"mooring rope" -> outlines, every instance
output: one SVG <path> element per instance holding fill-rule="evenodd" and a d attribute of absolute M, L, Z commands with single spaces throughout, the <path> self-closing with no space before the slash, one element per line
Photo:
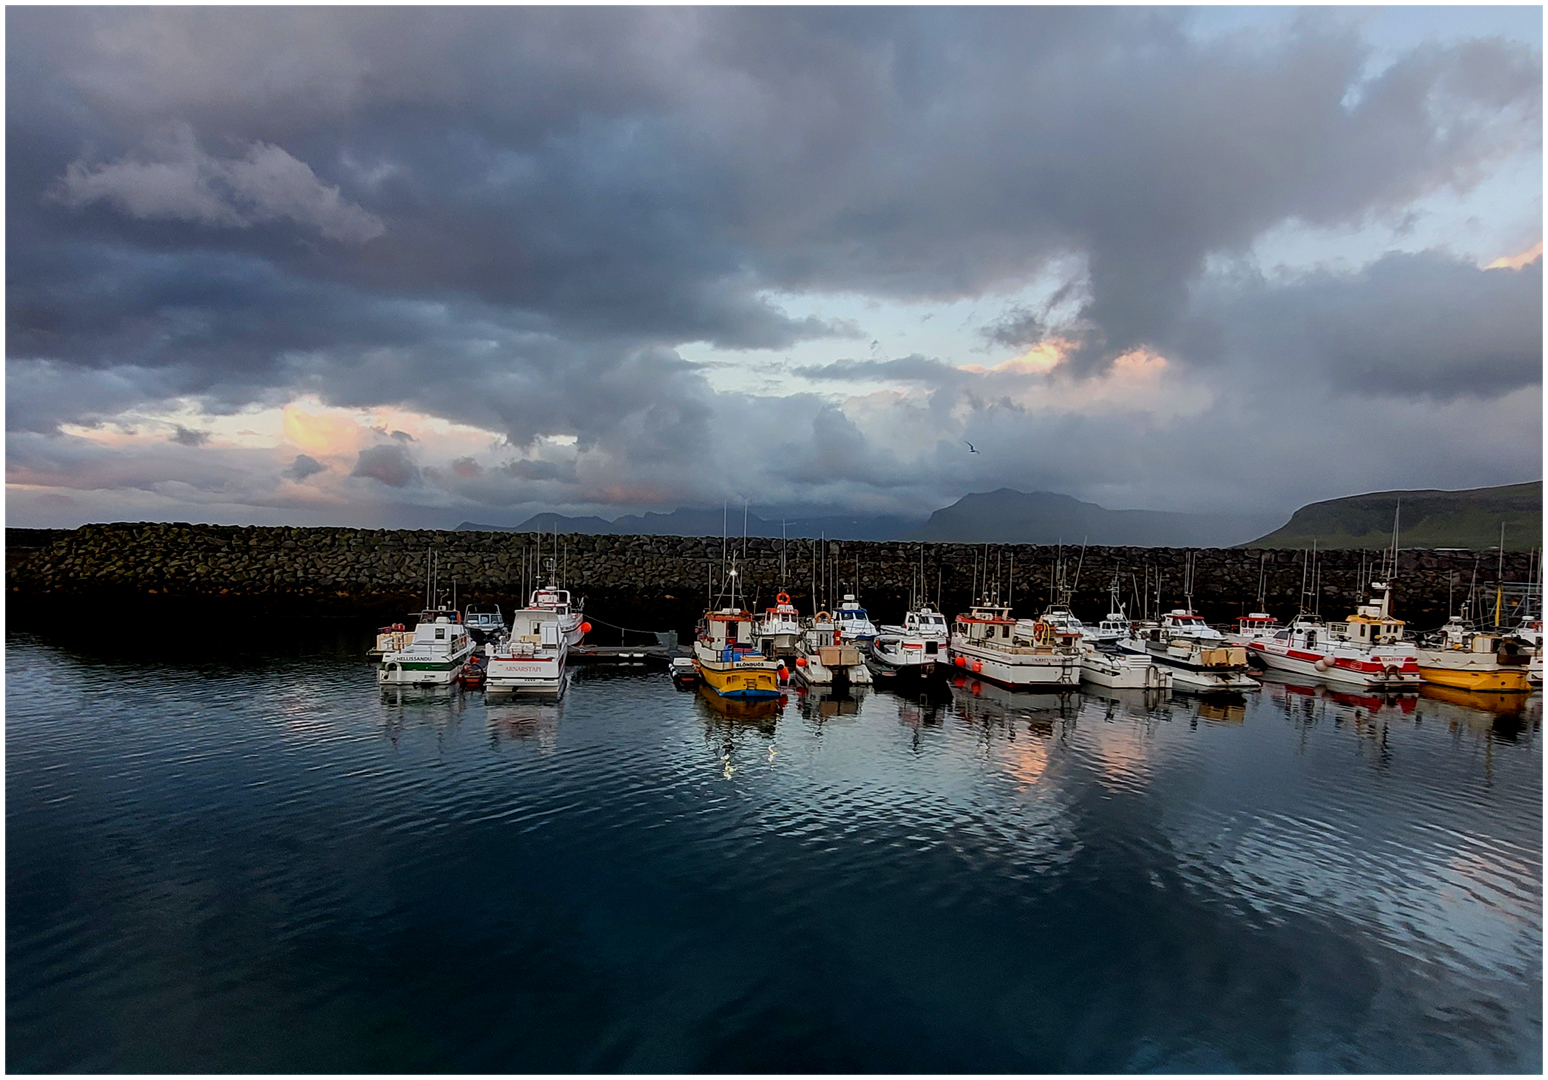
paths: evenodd
<path fill-rule="evenodd" d="M 624 627 L 587 614 L 583 617 L 593 624 L 607 627 L 627 633 L 635 633 L 655 637 L 659 644 L 675 644 L 677 635 L 675 630 L 663 631 L 650 631 L 634 628 Z"/>

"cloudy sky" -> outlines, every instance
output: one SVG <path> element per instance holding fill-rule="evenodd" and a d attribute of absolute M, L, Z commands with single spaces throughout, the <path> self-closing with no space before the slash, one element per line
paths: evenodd
<path fill-rule="evenodd" d="M 754 507 L 922 514 L 977 489 L 1057 490 L 1117 508 L 1278 511 L 1338 494 L 1397 487 L 1465 487 L 1537 479 L 1542 472 L 1542 9 L 718 9 L 108 8 L 7 8 L 7 521 L 16 526 L 145 519 L 308 524 L 454 525 L 463 518 L 512 524 L 539 510 L 608 515 L 751 500 Z"/>

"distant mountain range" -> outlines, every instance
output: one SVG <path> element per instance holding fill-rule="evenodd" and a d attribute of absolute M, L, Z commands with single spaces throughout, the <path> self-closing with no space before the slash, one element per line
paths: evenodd
<path fill-rule="evenodd" d="M 515 526 L 487 525 L 464 521 L 457 530 L 530 532 L 601 534 L 701 536 L 720 536 L 724 527 L 726 536 L 743 536 L 743 515 L 740 506 L 729 510 L 681 508 L 665 514 L 650 512 L 640 515 L 626 515 L 610 521 L 599 517 L 572 517 L 551 513 L 538 514 Z M 746 534 L 755 537 L 779 537 L 783 534 L 789 537 L 825 537 L 841 540 L 892 540 L 917 527 L 920 519 L 899 516 L 821 515 L 792 516 L 783 520 L 749 513 L 746 518 Z"/>
<path fill-rule="evenodd" d="M 1353 496 L 1311 504 L 1296 511 L 1286 524 L 1284 514 L 1203 514 L 1109 509 L 1062 494 L 1008 489 L 969 494 L 923 521 L 903 516 L 793 515 L 783 520 L 784 535 L 849 540 L 1051 544 L 1059 543 L 1149 547 L 1309 547 L 1315 538 L 1321 548 L 1381 548 L 1390 542 L 1393 509 L 1402 498 L 1401 546 L 1486 549 L 1497 545 L 1501 519 L 1506 522 L 1506 548 L 1519 551 L 1542 545 L 1542 482 L 1461 491 L 1395 491 Z M 698 536 L 743 535 L 740 510 L 680 508 L 671 512 L 623 516 L 613 520 L 542 513 L 512 527 L 462 522 L 458 530 Z M 748 514 L 747 536 L 780 537 L 781 518 Z"/>
<path fill-rule="evenodd" d="M 1244 514 L 1189 514 L 1142 510 L 1112 510 L 1062 494 L 1047 492 L 1026 493 L 1004 488 L 992 492 L 969 494 L 948 507 L 935 511 L 924 525 L 900 538 L 913 541 L 1047 544 L 1063 543 L 1126 546 L 1209 547 L 1234 546 L 1284 518 L 1280 515 Z"/>
<path fill-rule="evenodd" d="M 1489 549 L 1498 546 L 1502 520 L 1505 524 L 1505 549 L 1526 550 L 1543 545 L 1543 483 L 1538 481 L 1521 484 L 1454 491 L 1428 490 L 1376 492 L 1313 503 L 1299 509 L 1284 526 L 1242 547 L 1309 548 L 1314 539 L 1322 549 L 1380 549 L 1390 544 L 1395 510 L 1401 500 L 1399 543 L 1401 547 Z"/>

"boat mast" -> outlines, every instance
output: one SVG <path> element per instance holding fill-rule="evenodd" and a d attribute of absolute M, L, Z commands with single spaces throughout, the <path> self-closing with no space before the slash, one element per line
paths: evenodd
<path fill-rule="evenodd" d="M 1495 627 L 1498 628 L 1501 624 L 1503 565 L 1505 526 L 1503 518 L 1501 522 L 1498 556 L 1498 566 L 1496 580 L 1497 589 L 1495 613 Z"/>

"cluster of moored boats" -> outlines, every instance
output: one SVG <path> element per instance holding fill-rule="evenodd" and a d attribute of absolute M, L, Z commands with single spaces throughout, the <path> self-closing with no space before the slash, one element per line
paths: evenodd
<path fill-rule="evenodd" d="M 1153 619 L 1132 619 L 1120 599 L 1119 576 L 1111 580 L 1109 612 L 1096 625 L 1086 625 L 1070 610 L 1071 589 L 1058 585 L 1054 602 L 1035 618 L 1015 617 L 995 585 L 950 621 L 936 606 L 915 601 L 898 624 L 875 625 L 854 593 L 844 593 L 839 603 L 804 617 L 783 590 L 763 612 L 754 615 L 738 600 L 734 566 L 721 600 L 700 619 L 690 654 L 671 659 L 672 678 L 682 688 L 697 684 L 733 701 L 779 698 L 791 685 L 839 689 L 948 675 L 971 677 L 1014 690 L 1068 690 L 1084 682 L 1107 688 L 1229 694 L 1258 688 L 1257 668 L 1319 679 L 1338 687 L 1390 693 L 1426 682 L 1463 690 L 1513 694 L 1542 685 L 1542 618 L 1526 617 L 1513 627 L 1479 627 L 1468 619 L 1469 605 L 1433 634 L 1414 641 L 1394 614 L 1391 580 L 1371 581 L 1355 611 L 1342 621 L 1325 621 L 1305 608 L 1286 625 L 1265 611 L 1261 585 L 1256 610 L 1224 628 L 1211 626 L 1186 603 Z M 553 583 L 536 587 L 508 622 L 496 606 L 438 607 L 422 611 L 411 629 L 402 624 L 380 628 L 372 655 L 379 659 L 377 678 L 382 687 L 481 686 L 490 693 L 558 695 L 564 690 L 568 654 L 591 628 L 567 590 Z"/>
<path fill-rule="evenodd" d="M 811 686 L 856 685 L 959 673 L 1012 689 L 1063 690 L 1084 682 L 1108 688 L 1216 693 L 1256 690 L 1258 668 L 1321 679 L 1336 686 L 1388 692 L 1430 683 L 1473 691 L 1524 692 L 1542 683 L 1541 618 L 1531 618 L 1510 629 L 1475 627 L 1464 613 L 1421 641 L 1412 640 L 1392 611 L 1393 590 L 1387 581 L 1371 581 L 1364 599 L 1346 620 L 1326 622 L 1305 609 L 1287 625 L 1260 609 L 1223 629 L 1211 626 L 1187 604 L 1151 620 L 1130 618 L 1119 598 L 1119 578 L 1114 575 L 1109 614 L 1094 626 L 1084 624 L 1070 609 L 1068 588 L 1037 617 L 1019 618 L 991 591 L 950 621 L 930 604 L 913 605 L 898 625 L 874 625 L 854 594 L 845 594 L 837 608 L 802 619 L 784 592 L 760 615 L 733 604 L 709 610 L 699 625 L 692 657 L 674 660 L 674 674 L 681 686 L 699 680 L 722 697 L 750 699 L 778 697 L 788 679 Z"/>
<path fill-rule="evenodd" d="M 379 629 L 371 656 L 378 659 L 377 680 L 382 687 L 448 688 L 456 684 L 482 688 L 490 694 L 560 695 L 564 689 L 569 649 L 579 644 L 590 628 L 568 590 L 553 584 L 533 589 L 526 606 L 512 612 L 509 624 L 497 605 L 469 605 L 463 612 L 444 606 L 422 611 L 411 629 L 400 623 Z"/>

